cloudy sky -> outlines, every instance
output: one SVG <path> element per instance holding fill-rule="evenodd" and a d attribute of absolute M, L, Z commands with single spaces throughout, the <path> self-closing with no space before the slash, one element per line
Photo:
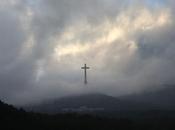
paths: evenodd
<path fill-rule="evenodd" d="M 165 84 L 175 84 L 175 11 L 175 0 L 0 0 L 0 99 L 9 103 L 16 104 L 26 104 L 41 101 L 46 99 L 53 98 L 80 93 L 98 92 L 110 95 L 117 96 L 149 90 L 156 89 Z M 90 69 L 88 72 L 88 85 L 83 85 L 83 71 L 81 68 L 86 62 Z"/>

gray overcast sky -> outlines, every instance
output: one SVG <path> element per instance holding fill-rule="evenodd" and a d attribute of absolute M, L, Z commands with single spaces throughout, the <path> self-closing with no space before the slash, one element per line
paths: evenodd
<path fill-rule="evenodd" d="M 164 84 L 175 84 L 175 30 L 175 2 L 172 0 L 141 0 L 0 0 L 0 99 L 12 104 L 26 104 L 52 98 L 74 94 L 96 92 L 117 96 L 153 89 L 157 89 Z M 83 86 L 83 72 L 80 67 L 86 63 L 92 68 L 88 72 L 88 86 Z"/>

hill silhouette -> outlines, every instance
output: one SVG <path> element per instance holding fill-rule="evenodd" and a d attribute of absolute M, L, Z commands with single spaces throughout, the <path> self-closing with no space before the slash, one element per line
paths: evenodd
<path fill-rule="evenodd" d="M 25 107 L 29 110 L 33 110 L 32 111 L 45 113 L 52 114 L 60 113 L 65 112 L 70 112 L 89 113 L 108 112 L 127 111 L 146 110 L 151 109 L 152 107 L 152 106 L 145 103 L 135 102 L 133 101 L 121 100 L 115 97 L 110 96 L 102 94 L 96 93 L 94 94 L 86 94 L 70 96 L 65 97 L 57 99 L 47 101 L 47 102 L 32 106 L 28 107 Z"/>
<path fill-rule="evenodd" d="M 94 116 L 86 114 L 68 113 L 52 115 L 42 114 L 30 112 L 27 112 L 22 109 L 17 109 L 11 105 L 6 104 L 2 102 L 0 102 L 0 129 L 5 130 L 11 130 L 15 129 L 20 130 L 36 130 L 40 129 L 45 130 L 55 130 L 59 129 L 64 130 L 99 130 L 97 129 L 104 130 L 133 130 L 131 129 L 137 130 L 141 130 L 139 129 L 146 130 L 170 130 L 175 129 L 174 120 L 175 122 L 175 116 L 173 112 L 172 111 L 164 112 L 163 113 L 165 114 L 159 114 L 163 112 L 155 111 L 149 111 L 144 114 L 139 115 L 139 119 L 137 113 L 134 113 L 135 117 L 121 118 L 114 118 L 104 117 Z M 145 114 L 150 116 L 144 116 Z M 171 114 L 173 116 L 168 116 Z"/>
<path fill-rule="evenodd" d="M 150 104 L 154 105 L 154 109 L 169 110 L 175 110 L 175 85 L 166 85 L 161 89 L 153 91 L 148 91 L 137 94 L 134 94 L 126 96 L 120 97 L 120 100 L 126 100 L 131 102 L 135 102 L 142 103 Z"/>

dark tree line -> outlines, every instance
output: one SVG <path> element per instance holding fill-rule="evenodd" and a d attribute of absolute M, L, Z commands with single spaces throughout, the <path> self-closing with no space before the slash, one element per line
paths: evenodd
<path fill-rule="evenodd" d="M 2 102 L 0 102 L 0 130 L 15 130 L 13 129 L 22 130 L 53 130 L 170 130 L 175 129 L 175 118 L 171 117 L 164 117 L 148 118 L 144 119 L 144 117 L 141 119 L 134 119 L 127 118 L 129 119 L 113 118 L 101 117 L 84 114 L 69 113 L 52 115 L 34 113 L 32 112 L 26 112 L 22 109 L 17 109 L 10 105 L 8 105 Z"/>

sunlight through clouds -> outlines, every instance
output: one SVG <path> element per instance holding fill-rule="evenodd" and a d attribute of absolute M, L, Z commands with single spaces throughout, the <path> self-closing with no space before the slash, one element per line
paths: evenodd
<path fill-rule="evenodd" d="M 81 58 L 79 55 L 85 55 L 89 57 L 88 55 L 93 53 L 95 59 L 98 54 L 99 57 L 99 53 L 107 51 L 111 45 L 118 50 L 124 48 L 122 47 L 126 47 L 126 53 L 130 54 L 135 52 L 138 48 L 137 45 L 137 41 L 131 36 L 139 31 L 153 30 L 153 29 L 165 26 L 170 23 L 171 17 L 170 19 L 170 14 L 168 10 L 164 10 L 160 12 L 156 13 L 158 12 L 153 13 L 146 9 L 144 9 L 139 11 L 137 17 L 133 18 L 133 15 L 135 15 L 135 11 L 129 12 L 129 16 L 127 11 L 123 13 L 122 13 L 115 18 L 114 21 L 106 20 L 101 23 L 98 25 L 94 26 L 87 22 L 83 22 L 78 24 L 72 25 L 68 29 L 66 28 L 60 37 L 56 38 L 55 38 L 50 42 L 55 42 L 55 46 L 53 54 L 55 58 L 59 61 L 63 62 L 67 62 L 68 61 L 64 61 L 64 57 L 70 56 L 68 57 L 73 58 Z M 117 52 L 115 53 L 121 57 L 122 57 L 123 53 L 119 53 Z M 104 58 L 102 54 L 99 58 L 102 59 Z M 82 63 L 83 63 L 83 59 L 82 59 Z M 111 54 L 110 57 L 112 56 Z"/>

